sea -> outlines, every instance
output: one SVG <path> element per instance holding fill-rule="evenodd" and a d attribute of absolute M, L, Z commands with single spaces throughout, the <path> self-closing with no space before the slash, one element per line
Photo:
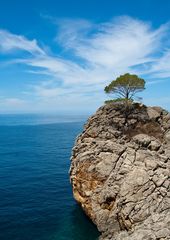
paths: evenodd
<path fill-rule="evenodd" d="M 76 137 L 82 130 L 84 124 L 88 116 L 64 116 L 24 114 L 18 115 L 5 115 L 0 115 L 0 240 L 96 240 L 99 235 L 97 229 L 84 213 L 80 207 L 75 201 L 72 194 L 72 190 L 69 179 L 69 173 L 71 151 Z"/>

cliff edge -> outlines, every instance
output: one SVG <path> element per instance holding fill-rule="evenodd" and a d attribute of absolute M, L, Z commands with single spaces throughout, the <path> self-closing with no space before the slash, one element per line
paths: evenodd
<path fill-rule="evenodd" d="M 170 239 L 170 182 L 169 178 L 170 166 L 170 113 L 159 107 L 149 107 L 136 103 L 133 104 L 127 109 L 123 103 L 110 103 L 101 107 L 88 121 L 84 128 L 84 130 L 77 138 L 72 154 L 70 172 L 70 178 L 72 185 L 74 197 L 89 217 L 97 226 L 101 234 L 100 239 L 105 240 L 149 240 L 153 239 L 157 240 Z"/>

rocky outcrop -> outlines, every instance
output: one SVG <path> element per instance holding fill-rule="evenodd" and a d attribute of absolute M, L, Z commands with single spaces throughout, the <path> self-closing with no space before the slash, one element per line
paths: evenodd
<path fill-rule="evenodd" d="M 73 189 L 73 193 L 75 198 L 80 204 L 85 212 L 96 225 L 101 233 L 100 239 L 125 240 L 133 240 L 170 239 L 170 182 L 169 178 L 170 162 L 170 114 L 166 111 L 159 107 L 148 107 L 138 104 L 133 104 L 127 108 L 122 103 L 110 103 L 98 109 L 94 116 L 90 118 L 84 128 L 84 131 L 78 136 L 72 153 L 70 173 L 70 177 Z"/>

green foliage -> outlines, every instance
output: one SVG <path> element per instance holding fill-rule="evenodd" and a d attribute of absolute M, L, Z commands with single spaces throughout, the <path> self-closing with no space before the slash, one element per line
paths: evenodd
<path fill-rule="evenodd" d="M 132 75 L 128 73 L 121 75 L 115 80 L 114 80 L 107 86 L 104 89 L 106 93 L 111 94 L 109 93 L 115 94 L 119 97 L 118 99 L 130 100 L 134 100 L 133 99 L 136 93 L 143 91 L 145 88 L 145 80 L 141 78 L 140 78 L 136 75 Z"/>
<path fill-rule="evenodd" d="M 114 99 L 108 100 L 105 101 L 106 105 L 108 103 L 114 103 L 118 102 L 125 103 L 123 102 L 127 101 L 127 99 L 123 98 L 118 98 Z M 129 100 L 129 101 L 133 102 L 133 100 Z"/>

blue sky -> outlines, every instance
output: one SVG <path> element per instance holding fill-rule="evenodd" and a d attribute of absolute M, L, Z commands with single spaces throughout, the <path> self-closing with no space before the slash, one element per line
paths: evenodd
<path fill-rule="evenodd" d="M 145 0 L 141 1 L 131 0 L 85 0 L 52 0 L 31 0 L 27 1 L 17 0 L 2 0 L 0 4 L 0 113 L 32 113 L 36 112 L 67 113 L 92 113 L 109 97 L 104 94 L 103 89 L 109 82 L 121 74 L 128 72 L 137 74 L 146 80 L 146 89 L 141 95 L 144 103 L 150 105 L 160 105 L 170 111 L 170 0 Z"/>

